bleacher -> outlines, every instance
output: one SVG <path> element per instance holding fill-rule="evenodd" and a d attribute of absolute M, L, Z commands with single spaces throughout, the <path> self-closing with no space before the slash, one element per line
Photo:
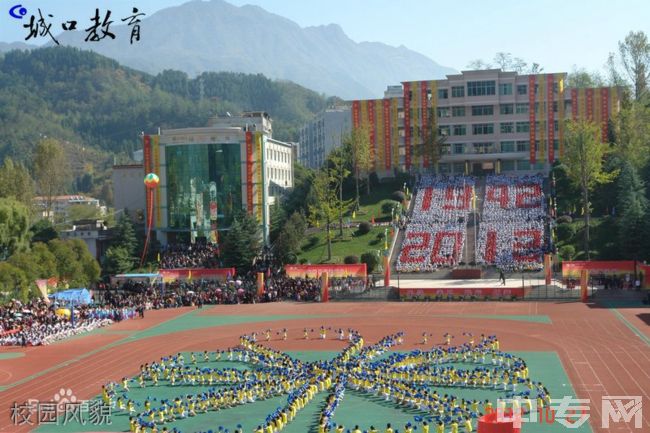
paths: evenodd
<path fill-rule="evenodd" d="M 543 190 L 543 177 L 539 175 L 512 177 L 501 175 L 492 175 L 487 177 L 484 188 L 477 188 L 476 178 L 466 176 L 436 176 L 426 175 L 421 177 L 417 185 L 411 214 L 408 220 L 403 242 L 395 266 L 397 272 L 432 272 L 440 269 L 457 267 L 464 260 L 476 258 L 476 264 L 480 266 L 495 266 L 507 272 L 526 270 L 536 271 L 543 268 L 543 252 L 545 240 L 546 209 Z M 477 237 L 473 231 L 470 246 L 477 250 L 465 252 L 469 217 L 472 212 L 477 212 Z M 475 197 L 478 190 L 483 197 Z"/>

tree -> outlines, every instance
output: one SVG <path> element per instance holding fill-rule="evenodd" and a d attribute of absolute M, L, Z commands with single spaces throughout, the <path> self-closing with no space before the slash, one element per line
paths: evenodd
<path fill-rule="evenodd" d="M 101 269 L 97 261 L 90 252 L 87 245 L 83 240 L 77 239 L 73 239 L 68 241 L 71 245 L 72 249 L 75 253 L 77 261 L 80 263 L 85 279 L 81 285 L 86 286 L 95 282 L 99 279 L 101 273 Z"/>
<path fill-rule="evenodd" d="M 34 261 L 36 261 L 39 265 L 39 269 L 40 273 L 39 278 L 49 278 L 58 276 L 57 269 L 57 262 L 55 257 L 48 248 L 48 245 L 42 242 L 37 242 L 32 244 L 30 254 Z"/>
<path fill-rule="evenodd" d="M 590 72 L 583 68 L 576 68 L 574 65 L 573 71 L 567 75 L 567 82 L 564 84 L 568 87 L 575 88 L 580 88 L 599 87 L 605 85 L 604 81 L 598 73 L 594 72 Z"/>
<path fill-rule="evenodd" d="M 308 200 L 314 175 L 314 170 L 305 167 L 294 161 L 293 168 L 294 180 L 292 189 L 283 201 L 283 209 L 285 210 L 287 215 L 293 214 L 295 212 L 307 213 L 308 209 Z"/>
<path fill-rule="evenodd" d="M 482 70 L 491 69 L 492 65 L 483 61 L 482 59 L 474 59 L 467 64 L 467 69 L 472 70 Z"/>
<path fill-rule="evenodd" d="M 270 211 L 270 219 L 269 240 L 271 244 L 275 244 L 279 237 L 287 220 L 287 215 L 286 211 L 282 205 L 281 205 L 280 201 L 276 199 L 276 202 L 271 206 Z"/>
<path fill-rule="evenodd" d="M 128 210 L 125 210 L 118 220 L 114 233 L 115 240 L 112 244 L 117 247 L 122 247 L 127 253 L 129 257 L 134 257 L 138 243 L 135 232 Z"/>
<path fill-rule="evenodd" d="M 300 213 L 294 212 L 289 219 L 285 223 L 282 228 L 281 232 L 276 241 L 275 246 L 275 250 L 278 258 L 284 262 L 285 262 L 289 255 L 296 252 L 299 248 L 302 241 L 303 241 L 305 232 L 307 228 L 307 223 L 304 216 Z"/>
<path fill-rule="evenodd" d="M 650 157 L 650 108 L 644 104 L 634 101 L 625 105 L 613 120 L 612 127 L 615 143 L 616 145 L 615 150 L 620 159 L 631 162 L 635 167 L 638 170 L 647 165 Z"/>
<path fill-rule="evenodd" d="M 332 185 L 332 180 L 327 169 L 320 169 L 313 180 L 311 204 L 309 205 L 311 221 L 315 223 L 321 220 L 325 219 L 325 227 L 327 242 L 328 261 L 332 259 L 331 240 L 331 223 L 336 219 L 338 212 L 338 205 L 339 201 L 337 191 Z"/>
<path fill-rule="evenodd" d="M 56 239 L 48 242 L 48 248 L 55 258 L 57 271 L 59 280 L 67 282 L 72 287 L 85 287 L 94 282 L 99 278 L 101 271 L 99 265 L 95 259 L 89 252 L 85 242 L 77 239 L 73 240 L 62 240 Z"/>
<path fill-rule="evenodd" d="M 360 128 L 354 128 L 348 135 L 343 138 L 343 155 L 349 166 L 355 178 L 355 209 L 359 209 L 359 183 L 362 175 L 369 176 L 369 172 L 372 162 L 370 159 L 370 146 L 368 129 L 365 126 Z M 368 193 L 369 191 L 369 181 L 368 183 Z"/>
<path fill-rule="evenodd" d="M 222 254 L 227 265 L 236 267 L 238 273 L 242 274 L 251 268 L 254 260 L 261 248 L 261 241 L 262 237 L 260 227 L 258 222 L 254 217 L 247 213 L 240 211 L 234 218 L 232 225 L 224 237 Z"/>
<path fill-rule="evenodd" d="M 527 64 L 524 60 L 518 57 L 513 57 L 511 53 L 499 52 L 495 54 L 493 61 L 494 64 L 504 71 L 514 71 L 520 73 L 524 73 L 526 68 Z"/>
<path fill-rule="evenodd" d="M 619 240 L 618 244 L 621 248 L 621 258 L 638 260 L 644 257 L 644 253 L 648 250 L 645 246 L 646 236 L 648 232 L 647 218 L 648 204 L 648 200 L 645 195 L 645 186 L 633 164 L 626 160 L 623 164 L 620 175 L 617 180 L 618 193 L 617 198 L 617 217 L 616 222 Z"/>
<path fill-rule="evenodd" d="M 426 155 L 429 161 L 429 167 L 435 167 L 441 157 L 442 149 L 447 140 L 447 136 L 443 134 L 440 134 L 438 128 L 436 128 L 434 123 L 432 113 L 429 113 L 427 126 L 422 128 L 421 137 L 425 137 L 421 146 L 417 148 L 418 154 L 423 157 Z"/>
<path fill-rule="evenodd" d="M 46 243 L 53 239 L 58 238 L 58 233 L 54 227 L 51 221 L 47 219 L 41 219 L 34 223 L 30 229 L 32 236 L 32 242 L 41 242 Z"/>
<path fill-rule="evenodd" d="M 650 44 L 646 34 L 642 31 L 634 32 L 632 30 L 618 46 L 618 52 L 620 60 L 627 75 L 632 84 L 635 98 L 638 101 L 645 95 L 650 77 Z"/>
<path fill-rule="evenodd" d="M 133 265 L 133 260 L 127 249 L 122 246 L 113 245 L 107 249 L 104 259 L 102 269 L 106 275 L 111 275 L 120 274 L 130 270 Z"/>
<path fill-rule="evenodd" d="M 22 163 L 14 163 L 11 158 L 6 158 L 0 170 L 0 197 L 11 197 L 31 208 L 34 189 L 33 181 L 28 171 Z"/>
<path fill-rule="evenodd" d="M 75 204 L 70 206 L 66 210 L 66 218 L 67 222 L 71 223 L 76 221 L 85 220 L 90 220 L 97 219 L 101 216 L 100 209 L 96 206 L 88 204 Z"/>
<path fill-rule="evenodd" d="M 24 251 L 28 248 L 31 235 L 30 226 L 29 209 L 23 204 L 12 198 L 0 198 L 0 260 L 6 260 L 13 254 L 18 251 Z"/>
<path fill-rule="evenodd" d="M 24 272 L 20 269 L 7 262 L 0 262 L 0 292 L 5 295 L 5 297 L 17 298 L 23 302 L 27 302 L 29 298 L 30 283 Z"/>
<path fill-rule="evenodd" d="M 51 215 L 53 202 L 55 197 L 65 192 L 69 183 L 70 177 L 70 172 L 69 165 L 62 146 L 58 141 L 47 137 L 39 142 L 34 153 L 33 166 L 34 177 L 38 191 L 45 200 L 45 211 L 48 219 Z"/>
<path fill-rule="evenodd" d="M 345 179 L 349 176 L 350 172 L 346 167 L 346 161 L 340 149 L 335 149 L 329 155 L 326 168 L 331 182 L 338 193 L 338 197 L 336 205 L 338 211 L 339 225 L 339 236 L 343 238 L 343 215 L 348 209 L 353 202 L 343 200 L 343 187 Z"/>
<path fill-rule="evenodd" d="M 589 234 L 590 203 L 589 194 L 596 185 L 609 183 L 617 177 L 617 171 L 606 173 L 603 168 L 604 157 L 609 152 L 609 145 L 599 143 L 599 126 L 587 121 L 572 122 L 567 123 L 565 139 L 565 152 L 564 163 L 568 170 L 568 177 L 575 186 L 580 189 L 582 198 L 582 212 L 584 216 L 584 251 L 588 260 L 590 256 L 589 245 L 590 241 Z"/>

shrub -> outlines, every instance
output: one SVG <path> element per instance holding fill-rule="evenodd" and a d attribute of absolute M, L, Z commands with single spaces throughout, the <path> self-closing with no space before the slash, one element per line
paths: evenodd
<path fill-rule="evenodd" d="M 369 177 L 370 185 L 372 188 L 377 187 L 380 183 L 379 178 L 376 172 L 372 172 Z"/>
<path fill-rule="evenodd" d="M 559 241 L 568 241 L 576 234 L 576 229 L 574 225 L 567 223 L 562 223 L 557 226 L 556 231 Z"/>
<path fill-rule="evenodd" d="M 308 242 L 303 249 L 310 249 L 317 245 L 319 241 L 319 237 L 315 235 L 313 235 L 308 238 Z"/>
<path fill-rule="evenodd" d="M 569 215 L 563 215 L 557 218 L 558 225 L 559 224 L 567 223 L 568 224 L 572 222 L 572 217 Z"/>
<path fill-rule="evenodd" d="M 575 256 L 576 250 L 575 252 L 575 247 L 572 245 L 565 245 L 561 247 L 560 247 L 558 252 L 562 260 L 572 260 Z"/>
<path fill-rule="evenodd" d="M 368 233 L 371 231 L 372 225 L 371 226 L 370 222 L 364 221 L 360 223 L 357 231 L 359 235 L 363 235 Z"/>
<path fill-rule="evenodd" d="M 405 200 L 405 193 L 401 191 L 397 190 L 399 191 L 394 191 L 391 195 L 391 199 L 395 201 L 402 202 Z"/>
<path fill-rule="evenodd" d="M 305 258 L 301 258 L 299 261 L 300 264 L 305 264 L 309 261 Z"/>
<path fill-rule="evenodd" d="M 286 255 L 285 260 L 284 260 L 286 264 L 296 264 L 298 261 L 296 254 L 292 253 L 290 253 Z M 306 259 L 302 259 L 300 260 L 304 260 Z"/>
<path fill-rule="evenodd" d="M 365 263 L 367 266 L 367 272 L 369 273 L 373 272 L 379 263 L 379 260 L 374 252 L 367 252 L 361 255 L 361 263 Z"/>
<path fill-rule="evenodd" d="M 383 240 L 385 237 L 385 232 L 381 231 L 378 234 L 377 232 L 376 238 L 380 240 Z"/>
<path fill-rule="evenodd" d="M 392 209 L 398 204 L 393 200 L 387 200 L 382 203 L 381 208 L 382 213 L 387 214 L 391 214 Z"/>
<path fill-rule="evenodd" d="M 347 264 L 355 264 L 359 263 L 359 259 L 357 256 L 353 255 L 349 255 L 344 258 L 344 263 Z"/>

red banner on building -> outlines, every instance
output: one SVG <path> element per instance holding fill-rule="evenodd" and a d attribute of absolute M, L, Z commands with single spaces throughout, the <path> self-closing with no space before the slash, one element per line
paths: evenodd
<path fill-rule="evenodd" d="M 383 103 L 383 108 L 384 148 L 384 165 L 386 170 L 390 170 L 392 157 L 391 152 L 391 122 L 390 115 L 391 105 L 389 99 L 385 99 L 381 102 Z"/>
<path fill-rule="evenodd" d="M 428 126 L 428 102 L 427 81 L 420 81 L 421 89 L 421 125 L 423 133 L 421 137 L 422 141 L 423 157 L 423 165 L 425 168 L 429 167 L 429 149 L 426 148 L 427 139 L 429 134 Z"/>
<path fill-rule="evenodd" d="M 410 83 L 405 82 L 403 86 L 403 90 L 404 96 L 403 100 L 404 110 L 404 135 L 405 157 L 405 164 L 406 170 L 409 170 L 411 166 L 411 136 L 410 129 L 411 125 L 410 112 L 410 99 L 411 95 L 410 88 Z"/>
<path fill-rule="evenodd" d="M 548 132 L 548 160 L 551 165 L 554 161 L 555 119 L 554 112 L 554 75 L 550 73 L 547 77 L 547 92 Z"/>
<path fill-rule="evenodd" d="M 153 162 L 152 160 L 151 135 L 144 135 L 143 140 L 143 162 L 145 174 L 152 173 L 152 166 Z"/>
<path fill-rule="evenodd" d="M 360 264 L 342 265 L 331 264 L 313 265 L 285 265 L 284 269 L 287 276 L 291 278 L 318 278 L 325 272 L 331 277 L 340 278 L 347 277 L 366 278 L 367 274 L 367 267 L 365 263 Z"/>
<path fill-rule="evenodd" d="M 536 117 L 535 94 L 535 75 L 530 75 L 529 78 L 529 140 L 530 143 L 529 146 L 530 152 L 529 159 L 531 164 L 536 164 L 536 137 L 535 130 L 536 132 L 535 122 Z"/>
<path fill-rule="evenodd" d="M 352 114 L 353 128 L 356 129 L 360 127 L 360 100 L 356 100 L 352 102 Z"/>
<path fill-rule="evenodd" d="M 609 88 L 601 88 L 601 139 L 604 144 L 608 141 L 609 115 Z"/>
<path fill-rule="evenodd" d="M 593 104 L 593 89 L 591 88 L 587 88 L 586 91 L 586 119 L 590 122 L 594 120 L 593 117 L 593 113 L 594 109 Z"/>
<path fill-rule="evenodd" d="M 218 280 L 222 281 L 228 278 L 234 278 L 236 275 L 236 268 L 217 268 L 213 269 L 203 268 L 192 269 L 188 268 L 177 268 L 175 269 L 161 269 L 159 272 L 162 277 L 164 282 L 168 282 L 180 280 Z"/>
<path fill-rule="evenodd" d="M 253 133 L 250 131 L 246 131 L 245 137 L 246 143 L 246 187 L 247 209 L 250 214 L 254 213 L 253 212 Z"/>
<path fill-rule="evenodd" d="M 579 110 L 578 105 L 578 90 L 576 89 L 571 89 L 571 96 L 572 120 L 577 122 Z"/>
<path fill-rule="evenodd" d="M 523 287 L 507 288 L 499 288 L 487 287 L 485 288 L 420 288 L 422 289 L 403 288 L 399 289 L 400 299 L 405 300 L 418 300 L 453 297 L 474 297 L 480 299 L 490 298 L 491 299 L 507 299 L 516 298 L 520 299 L 524 297 L 525 291 Z"/>
<path fill-rule="evenodd" d="M 376 137 L 375 132 L 376 126 L 375 115 L 376 117 L 375 104 L 375 100 L 368 100 L 368 113 L 369 131 L 369 135 L 370 149 L 369 149 L 371 165 L 371 170 L 375 170 L 376 156 Z"/>

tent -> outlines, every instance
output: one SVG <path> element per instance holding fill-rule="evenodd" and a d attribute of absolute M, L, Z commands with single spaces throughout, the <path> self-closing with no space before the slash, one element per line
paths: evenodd
<path fill-rule="evenodd" d="M 92 302 L 90 292 L 85 288 L 76 288 L 62 291 L 49 295 L 50 298 L 62 304 L 71 303 L 77 305 L 84 304 L 82 305 L 88 304 Z"/>

